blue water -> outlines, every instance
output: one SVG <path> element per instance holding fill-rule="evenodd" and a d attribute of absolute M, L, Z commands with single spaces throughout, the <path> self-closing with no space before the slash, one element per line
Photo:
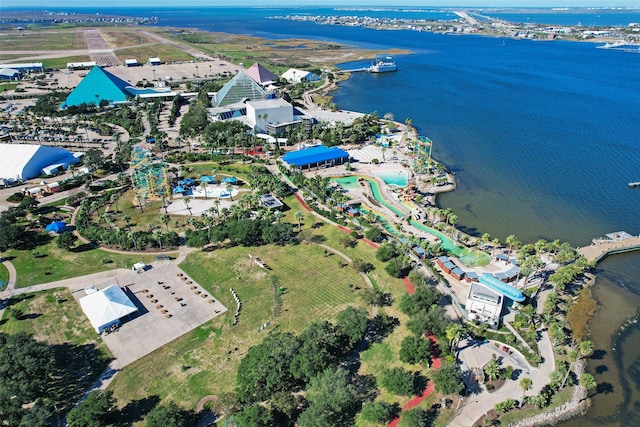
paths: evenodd
<path fill-rule="evenodd" d="M 398 122 L 410 117 L 420 131 L 434 141 L 434 156 L 457 174 L 458 189 L 439 198 L 440 205 L 454 210 L 459 218 L 459 226 L 472 233 L 486 232 L 501 239 L 515 233 L 522 242 L 533 242 L 539 238 L 567 240 L 574 246 L 589 244 L 591 238 L 622 229 L 634 234 L 640 234 L 640 189 L 629 190 L 626 183 L 640 179 L 640 55 L 596 48 L 593 43 L 519 41 L 478 36 L 454 36 L 406 31 L 375 31 L 362 28 L 317 25 L 312 23 L 266 19 L 270 16 L 305 13 L 311 15 L 346 15 L 355 13 L 327 8 L 229 8 L 111 9 L 109 13 L 159 17 L 159 25 L 254 35 L 274 39 L 292 37 L 331 41 L 380 51 L 387 48 L 409 49 L 415 54 L 395 57 L 399 69 L 398 73 L 378 74 L 359 73 L 340 85 L 333 98 L 339 108 L 366 112 L 393 113 Z M 637 325 L 618 335 L 618 326 L 640 306 L 640 253 L 613 256 L 598 266 L 598 279 L 593 291 L 602 306 L 592 326 L 598 356 L 589 360 L 589 368 L 599 385 L 590 414 L 567 424 L 573 426 L 619 426 L 640 425 L 640 356 L 640 329 Z M 535 15 L 554 25 L 576 24 L 577 15 L 558 12 L 551 15 Z M 611 17 L 621 23 L 638 22 L 637 11 L 624 14 L 601 14 L 595 18 L 603 25 Z M 590 14 L 578 17 L 583 25 L 591 25 Z"/>
<path fill-rule="evenodd" d="M 390 184 L 401 187 L 405 187 L 408 182 L 408 177 L 406 172 L 402 171 L 390 171 L 386 172 L 375 172 L 375 174 L 383 180 L 386 184 Z"/>
<path fill-rule="evenodd" d="M 587 27 L 608 26 L 625 26 L 631 23 L 636 23 L 640 22 L 640 8 L 621 10 L 599 9 L 586 10 L 584 9 L 571 9 L 564 11 L 554 11 L 547 9 L 530 9 L 523 11 L 516 12 L 512 11 L 502 11 L 498 12 L 490 11 L 484 11 L 482 15 L 514 23 L 519 23 L 561 25 L 579 25 Z"/>

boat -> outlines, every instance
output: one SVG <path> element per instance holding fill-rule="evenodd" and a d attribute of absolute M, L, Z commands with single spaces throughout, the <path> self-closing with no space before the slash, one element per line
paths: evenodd
<path fill-rule="evenodd" d="M 628 187 L 631 188 L 640 187 L 640 181 L 635 181 L 637 182 L 629 182 Z"/>
<path fill-rule="evenodd" d="M 391 56 L 387 56 L 383 57 L 376 57 L 372 64 L 369 68 L 369 72 L 373 73 L 377 73 L 390 72 L 397 71 L 397 65 L 393 60 Z"/>

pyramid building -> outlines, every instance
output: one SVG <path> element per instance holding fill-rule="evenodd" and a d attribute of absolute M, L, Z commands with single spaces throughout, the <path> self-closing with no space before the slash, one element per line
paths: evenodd
<path fill-rule="evenodd" d="M 82 104 L 97 105 L 100 101 L 105 100 L 112 104 L 128 102 L 132 98 L 139 96 L 171 96 L 175 94 L 167 90 L 161 90 L 154 88 L 149 88 L 141 89 L 136 87 L 98 66 L 94 66 L 73 91 L 69 95 L 61 106 L 61 108 L 66 108 L 72 106 L 77 106 Z"/>
<path fill-rule="evenodd" d="M 257 62 L 256 61 L 246 72 L 254 81 L 261 85 L 266 85 L 275 81 L 278 80 L 278 76 L 273 73 L 269 70 Z"/>
<path fill-rule="evenodd" d="M 244 100 L 263 100 L 266 96 L 266 91 L 251 77 L 244 71 L 241 70 L 213 96 L 212 103 L 212 107 L 220 107 L 240 102 Z"/>

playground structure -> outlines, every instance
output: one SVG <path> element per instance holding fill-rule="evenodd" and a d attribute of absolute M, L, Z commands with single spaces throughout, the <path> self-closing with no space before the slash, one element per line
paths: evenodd
<path fill-rule="evenodd" d="M 429 168 L 429 164 L 431 161 L 433 142 L 429 138 L 421 136 L 415 140 L 413 148 L 412 159 L 412 167 L 413 171 L 417 174 L 422 174 L 427 173 Z"/>
<path fill-rule="evenodd" d="M 139 148 L 135 148 L 132 152 L 132 159 L 130 163 L 133 170 L 132 179 L 132 183 L 135 194 L 135 198 L 138 204 L 143 205 L 148 199 L 165 199 L 171 197 L 171 191 L 168 177 L 166 164 L 161 162 L 153 162 L 149 151 Z"/>

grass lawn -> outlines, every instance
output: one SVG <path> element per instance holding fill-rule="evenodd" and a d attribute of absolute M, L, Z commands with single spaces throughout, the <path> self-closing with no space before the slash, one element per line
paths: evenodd
<path fill-rule="evenodd" d="M 67 63 L 72 62 L 86 62 L 90 61 L 90 55 L 78 55 L 76 56 L 72 56 L 59 58 L 55 58 L 45 59 L 42 61 L 45 68 L 60 69 L 67 69 Z M 60 81 L 61 85 L 64 84 L 64 81 Z"/>
<path fill-rule="evenodd" d="M 128 255 L 111 253 L 96 249 L 89 248 L 85 245 L 81 245 L 78 251 L 69 252 L 57 247 L 54 239 L 39 246 L 33 251 L 11 249 L 5 252 L 5 257 L 10 258 L 17 271 L 17 278 L 16 287 L 20 288 L 84 275 L 119 268 L 129 268 L 136 262 L 140 261 L 149 263 L 156 258 L 150 255 Z M 113 261 L 106 264 L 101 261 L 106 258 Z M 32 255 L 35 250 L 40 254 L 37 258 Z"/>
<path fill-rule="evenodd" d="M 64 374 L 53 383 L 56 390 L 56 404 L 60 412 L 64 412 L 72 407 L 78 399 L 106 367 L 110 356 L 106 347 L 101 341 L 69 291 L 62 288 L 33 294 L 26 294 L 11 298 L 8 303 L 9 309 L 5 310 L 4 318 L 0 323 L 0 332 L 11 334 L 25 332 L 52 346 L 56 357 L 57 367 Z M 8 314 L 11 311 L 21 313 L 18 315 Z M 60 303 L 56 301 L 56 296 L 60 297 Z"/>
<path fill-rule="evenodd" d="M 123 64 L 125 59 L 137 59 L 139 63 L 146 64 L 149 57 L 158 57 L 163 61 L 167 63 L 171 63 L 175 61 L 189 61 L 195 59 L 191 55 L 171 45 L 158 43 L 150 45 L 127 47 L 116 50 L 115 53 Z"/>
<path fill-rule="evenodd" d="M 110 29 L 105 29 L 101 30 L 101 34 L 108 44 L 113 48 L 122 48 L 130 46 L 136 46 L 149 43 L 157 43 L 156 39 L 152 39 L 138 31 L 130 28 L 124 28 L 116 29 L 112 28 Z"/>
<path fill-rule="evenodd" d="M 533 406 L 528 405 L 520 410 L 515 410 L 505 414 L 500 417 L 500 425 L 510 425 L 524 419 L 541 413 L 543 411 Z M 550 405 L 543 410 L 547 411 L 557 407 L 569 401 L 573 395 L 574 387 L 566 387 L 566 388 L 553 395 Z M 522 394 L 513 398 L 519 400 L 522 398 Z"/>
<path fill-rule="evenodd" d="M 254 248 L 238 247 L 190 254 L 181 266 L 189 275 L 230 309 L 228 313 L 198 328 L 148 356 L 126 367 L 114 380 L 111 386 L 121 403 L 155 394 L 192 408 L 205 395 L 233 391 L 237 366 L 249 347 L 260 342 L 269 331 L 276 329 L 299 333 L 312 319 L 334 319 L 335 314 L 350 304 L 362 305 L 358 293 L 350 293 L 348 283 L 364 286 L 364 280 L 350 267 L 338 268 L 335 256 L 325 257 L 322 249 L 314 245 L 301 244 L 294 246 L 265 246 Z M 231 326 L 235 304 L 229 288 L 234 288 L 243 304 L 238 325 Z M 274 312 L 275 302 L 272 281 L 277 275 L 278 285 L 286 289 L 280 298 L 280 309 Z M 272 270 L 261 269 L 249 258 L 249 254 L 260 257 Z M 268 321 L 272 322 L 266 331 L 258 332 L 258 328 Z"/>
<path fill-rule="evenodd" d="M 0 84 L 0 92 L 8 91 L 13 90 L 20 84 L 18 83 L 3 83 L 5 84 Z"/>
<path fill-rule="evenodd" d="M 4 290 L 6 287 L 8 283 L 9 277 L 9 273 L 7 269 L 4 265 L 5 264 L 0 264 L 0 291 Z"/>
<path fill-rule="evenodd" d="M 10 51 L 17 50 L 39 51 L 40 50 L 69 50 L 79 48 L 87 48 L 82 38 L 83 46 L 79 46 L 79 41 L 75 41 L 75 31 L 57 31 L 53 32 L 49 31 L 20 32 L 15 32 L 7 33 L 0 36 L 0 45 L 2 45 L 4 50 Z"/>

